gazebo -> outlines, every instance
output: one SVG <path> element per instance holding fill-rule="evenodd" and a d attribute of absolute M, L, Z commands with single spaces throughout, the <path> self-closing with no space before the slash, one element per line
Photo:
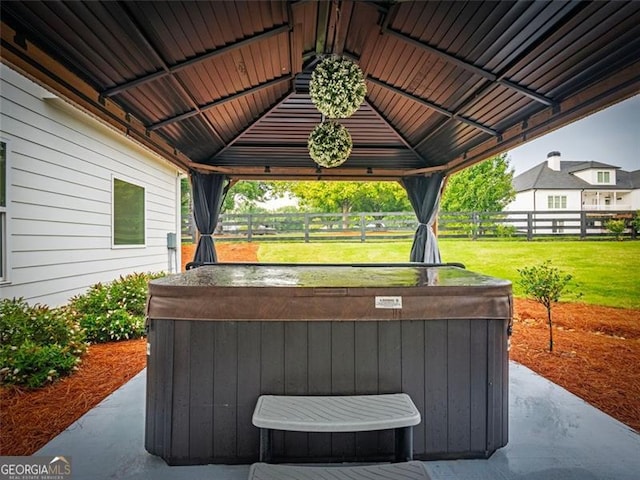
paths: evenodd
<path fill-rule="evenodd" d="M 246 179 L 401 181 L 420 220 L 410 261 L 427 265 L 440 261 L 432 225 L 443 183 L 450 174 L 632 96 L 640 91 L 640 3 L 611 1 L 503 1 L 499 2 L 419 1 L 312 1 L 139 2 L 129 1 L 25 2 L 2 1 L 2 61 L 189 173 L 194 190 L 196 222 L 201 235 L 196 255 L 197 262 L 217 262 L 212 236 L 224 191 L 231 182 Z M 418 392 L 423 417 L 432 404 L 433 384 L 427 383 L 434 370 L 413 368 L 435 354 L 437 370 L 450 372 L 437 378 L 439 415 L 449 419 L 464 411 L 468 422 L 445 421 L 442 435 L 422 427 L 418 458 L 456 458 L 486 456 L 507 443 L 506 349 L 511 303 L 509 284 L 446 271 L 439 276 L 427 266 L 412 266 L 416 291 L 387 295 L 375 285 L 354 286 L 358 298 L 372 294 L 393 304 L 389 312 L 352 310 L 341 319 L 330 297 L 342 296 L 347 287 L 303 284 L 318 305 L 308 326 L 298 310 L 280 322 L 281 310 L 268 310 L 269 318 L 251 318 L 242 302 L 253 301 L 252 288 L 268 286 L 269 276 L 253 272 L 236 308 L 227 302 L 229 291 L 219 276 L 211 281 L 225 313 L 204 304 L 179 303 L 207 282 L 207 273 L 193 273 L 186 284 L 159 283 L 155 290 L 164 300 L 150 309 L 152 320 L 147 422 L 147 449 L 174 463 L 251 461 L 257 456 L 257 435 L 245 423 L 258 395 L 280 388 L 301 394 L 300 377 L 309 385 L 313 371 L 298 372 L 286 359 L 318 358 L 316 376 L 335 375 L 335 384 L 310 393 L 364 393 L 391 389 Z M 348 59 L 360 67 L 368 92 L 355 114 L 340 121 L 350 132 L 354 146 L 347 161 L 333 169 L 320 166 L 310 158 L 307 142 L 311 130 L 324 119 L 310 97 L 309 82 L 318 64 L 331 55 Z M 380 379 L 390 381 L 351 387 L 342 381 L 353 372 L 334 367 L 359 348 Z M 311 438 L 302 454 L 296 436 L 281 439 L 275 449 L 285 458 L 303 457 L 313 450 Z M 245 429 L 218 453 L 206 441 Z M 350 458 L 346 450 L 358 453 L 355 440 L 340 441 L 333 457 Z M 385 437 L 362 437 L 365 445 L 382 445 L 377 453 L 388 454 Z M 191 380 L 212 382 L 210 395 L 192 388 Z M 308 352 L 321 341 L 339 353 Z M 440 309 L 413 302 L 413 298 L 429 297 Z M 211 430 L 195 430 L 202 418 L 213 423 Z M 366 367 L 354 384 L 374 374 Z M 289 349 L 286 336 L 301 340 Z M 380 348 L 374 352 L 365 343 L 371 339 Z M 240 357 L 253 363 L 239 368 Z M 234 374 L 221 360 L 238 367 Z M 195 312 L 192 319 L 178 310 Z"/>

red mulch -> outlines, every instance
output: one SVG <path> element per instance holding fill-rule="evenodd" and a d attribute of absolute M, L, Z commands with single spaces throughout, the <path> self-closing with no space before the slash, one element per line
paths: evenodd
<path fill-rule="evenodd" d="M 553 312 L 554 323 L 554 353 L 548 351 L 548 332 L 545 309 L 531 300 L 515 299 L 514 327 L 510 357 L 560 385 L 633 428 L 640 431 L 640 377 L 637 372 L 640 362 L 640 310 L 628 310 L 574 303 L 564 303 L 556 305 Z M 146 364 L 145 345 L 147 341 L 143 339 L 91 346 L 78 372 L 42 389 L 31 391 L 14 387 L 0 387 L 0 455 L 29 455 L 33 453 L 141 370 Z M 216 245 L 220 261 L 257 261 L 257 243 L 220 243 Z M 193 246 L 183 246 L 183 265 L 193 257 Z"/>

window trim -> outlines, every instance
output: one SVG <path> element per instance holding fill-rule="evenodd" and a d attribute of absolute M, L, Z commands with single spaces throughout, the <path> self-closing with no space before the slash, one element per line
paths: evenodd
<path fill-rule="evenodd" d="M 2 266 L 2 276 L 0 276 L 0 285 L 11 284 L 11 251 L 11 235 L 9 234 L 11 222 L 8 213 L 11 200 L 11 174 L 12 170 L 11 166 L 12 154 L 11 140 L 0 136 L 0 142 L 5 143 L 5 158 L 6 162 L 5 166 L 6 170 L 5 175 L 5 206 L 0 208 L 1 215 L 0 220 L 3 224 L 2 233 L 4 237 L 1 242 L 2 254 L 0 261 L 5 262 Z"/>
<path fill-rule="evenodd" d="M 111 174 L 111 249 L 143 249 L 147 247 L 147 225 L 148 219 L 147 204 L 147 188 L 140 182 L 132 179 L 124 175 Z M 144 220 L 144 240 L 142 244 L 127 244 L 123 245 L 119 244 L 115 244 L 115 180 L 125 182 L 143 189 L 144 197 L 143 204 Z"/>
<path fill-rule="evenodd" d="M 611 184 L 611 172 L 607 170 L 600 170 L 596 172 L 596 183 L 599 184 Z M 600 178 L 602 175 L 602 181 Z"/>
<path fill-rule="evenodd" d="M 567 210 L 567 195 L 547 195 L 547 210 Z M 558 200 L 557 204 L 560 206 L 556 206 L 556 200 Z"/>

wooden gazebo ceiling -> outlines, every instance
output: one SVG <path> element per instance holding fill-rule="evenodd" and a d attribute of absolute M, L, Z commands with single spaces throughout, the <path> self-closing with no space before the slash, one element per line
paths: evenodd
<path fill-rule="evenodd" d="M 235 178 L 362 178 L 389 179 L 441 170 L 452 171 L 513 147 L 640 92 L 640 2 L 535 1 L 465 2 L 456 1 L 400 2 L 349 1 L 189 2 L 76 1 L 72 2 L 17 2 L 2 0 L 2 60 L 184 168 L 224 172 Z M 344 55 L 359 63 L 367 78 L 368 94 L 358 113 L 344 121 L 354 140 L 353 154 L 341 168 L 319 170 L 306 151 L 307 134 L 322 119 L 308 97 L 308 82 L 314 66 L 326 54 Z"/>

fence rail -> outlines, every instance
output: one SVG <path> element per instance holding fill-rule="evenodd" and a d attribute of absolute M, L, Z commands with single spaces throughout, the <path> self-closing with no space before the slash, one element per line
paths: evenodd
<path fill-rule="evenodd" d="M 370 213 L 271 213 L 249 214 L 222 214 L 214 235 L 216 240 L 275 241 L 358 241 L 411 239 L 418 225 L 414 212 L 400 212 Z M 437 222 L 438 237 L 443 238 L 521 238 L 529 240 L 542 237 L 572 236 L 582 238 L 615 236 L 604 227 L 606 222 L 613 219 L 624 219 L 627 226 L 623 235 L 635 239 L 638 234 L 631 225 L 635 213 L 628 211 L 570 211 L 554 212 L 511 211 L 507 212 L 440 212 Z M 195 237 L 186 224 L 183 230 L 183 241 L 193 241 Z"/>

